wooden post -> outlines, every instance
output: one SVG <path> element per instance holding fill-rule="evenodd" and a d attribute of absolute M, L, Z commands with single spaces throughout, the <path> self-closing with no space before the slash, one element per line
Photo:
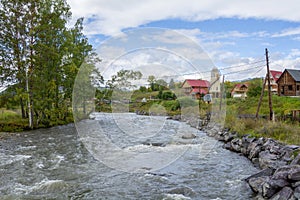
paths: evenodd
<path fill-rule="evenodd" d="M 272 96 L 271 92 L 270 77 L 269 62 L 268 56 L 268 52 L 267 48 L 265 49 L 266 55 L 266 62 L 267 68 L 268 84 L 268 90 L 269 102 L 270 115 L 269 117 L 271 121 L 273 117 L 272 102 Z"/>
<path fill-rule="evenodd" d="M 267 78 L 267 74 L 266 76 L 263 83 L 263 87 L 262 88 L 260 97 L 257 109 L 256 114 L 256 119 L 258 119 L 258 116 L 259 112 L 263 97 L 266 83 Z"/>

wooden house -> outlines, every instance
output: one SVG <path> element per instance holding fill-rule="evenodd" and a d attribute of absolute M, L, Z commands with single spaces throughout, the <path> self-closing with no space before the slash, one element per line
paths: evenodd
<path fill-rule="evenodd" d="M 283 73 L 280 71 L 270 70 L 270 80 L 271 92 L 274 94 L 278 94 L 278 86 L 277 81 L 281 75 Z M 269 89 L 268 88 L 268 81 L 266 81 L 265 90 Z"/>
<path fill-rule="evenodd" d="M 285 69 L 277 81 L 278 87 L 278 95 L 281 96 L 300 96 L 300 70 L 290 69 Z"/>
<path fill-rule="evenodd" d="M 198 99 L 202 97 L 203 95 L 208 94 L 209 89 L 210 85 L 209 81 L 196 79 L 187 79 L 183 82 L 182 87 L 183 91 L 185 94 L 186 95 L 190 95 L 195 98 Z"/>
<path fill-rule="evenodd" d="M 238 83 L 240 84 L 236 84 L 232 90 L 231 93 L 231 97 L 236 98 L 246 98 L 247 96 L 248 87 L 249 87 L 248 83 Z"/>

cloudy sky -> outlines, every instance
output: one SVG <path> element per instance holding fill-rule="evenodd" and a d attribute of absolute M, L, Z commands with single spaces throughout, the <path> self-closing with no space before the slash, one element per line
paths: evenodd
<path fill-rule="evenodd" d="M 270 68 L 276 70 L 283 71 L 284 68 L 293 68 L 300 69 L 300 13 L 298 9 L 298 2 L 295 0 L 284 0 L 262 1 L 254 0 L 250 1 L 230 0 L 167 0 L 163 1 L 159 0 L 128 0 L 124 1 L 118 0 L 68 0 L 74 19 L 81 17 L 85 17 L 84 31 L 95 48 L 105 49 L 109 52 L 116 56 L 121 54 L 131 49 L 114 46 L 102 45 L 108 40 L 113 37 L 126 37 L 127 31 L 131 31 L 137 28 L 153 27 L 173 30 L 188 37 L 192 41 L 198 44 L 209 57 L 214 64 L 228 80 L 236 80 L 263 76 L 265 72 L 265 48 L 269 49 Z M 192 50 L 186 46 L 182 46 L 181 50 L 175 53 L 180 53 L 192 57 L 197 56 L 199 52 Z M 145 51 L 134 54 L 140 58 L 143 54 L 145 59 L 130 58 L 137 62 L 149 64 L 151 58 L 147 57 Z M 165 46 L 166 43 L 179 43 L 176 37 L 171 37 L 171 41 L 166 42 L 166 39 L 170 39 L 171 31 L 167 32 L 161 32 L 161 35 L 168 33 L 162 46 L 169 50 L 170 46 Z M 156 38 L 152 36 L 152 41 Z M 175 49 L 180 49 L 177 45 Z"/>

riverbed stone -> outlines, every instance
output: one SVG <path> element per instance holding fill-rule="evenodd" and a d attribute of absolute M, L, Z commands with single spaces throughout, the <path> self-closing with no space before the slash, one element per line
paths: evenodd
<path fill-rule="evenodd" d="M 291 170 L 295 168 L 299 168 L 299 166 L 297 165 L 289 166 L 291 165 L 285 165 L 287 166 L 283 166 L 277 169 L 276 170 L 273 175 L 272 178 L 273 179 L 286 179 L 287 181 L 288 177 L 288 176 Z"/>
<path fill-rule="evenodd" d="M 224 144 L 223 147 L 224 148 L 228 150 L 232 150 L 231 144 L 232 143 L 228 142 Z"/>
<path fill-rule="evenodd" d="M 250 150 L 248 157 L 250 160 L 254 158 L 258 157 L 259 154 L 261 150 L 261 146 L 257 145 L 255 147 Z"/>
<path fill-rule="evenodd" d="M 270 178 L 266 176 L 262 176 L 260 177 L 253 177 L 248 180 L 248 183 L 250 187 L 255 193 L 260 193 L 261 195 L 262 191 L 262 186 L 266 181 L 267 180 Z"/>
<path fill-rule="evenodd" d="M 294 190 L 294 195 L 296 199 L 300 199 L 300 186 L 297 186 Z"/>
<path fill-rule="evenodd" d="M 186 133 L 180 137 L 183 139 L 192 139 L 196 138 L 196 135 L 192 133 Z"/>
<path fill-rule="evenodd" d="M 300 154 L 298 154 L 292 161 L 290 164 L 291 165 L 299 165 L 300 163 Z"/>
<path fill-rule="evenodd" d="M 293 165 L 298 167 L 291 168 L 289 171 L 288 175 L 288 179 L 294 181 L 300 181 L 300 166 L 298 165 Z"/>
<path fill-rule="evenodd" d="M 260 168 L 264 169 L 267 168 L 274 168 L 275 170 L 276 166 L 275 168 L 276 163 L 275 163 L 278 158 L 278 156 L 270 153 L 269 151 L 263 151 L 259 153 L 259 160 Z"/>
<path fill-rule="evenodd" d="M 245 179 L 246 183 L 247 182 L 252 178 L 265 177 L 265 178 L 268 177 L 272 176 L 274 172 L 274 170 L 270 168 L 266 168 L 268 169 L 264 169 L 255 174 L 252 175 Z"/>
<path fill-rule="evenodd" d="M 237 138 L 236 138 L 232 140 L 231 143 L 232 149 L 237 152 L 241 152 L 241 139 Z"/>
<path fill-rule="evenodd" d="M 290 200 L 295 199 L 294 197 L 293 190 L 289 187 L 283 187 L 280 191 L 271 198 L 271 200 Z"/>
<path fill-rule="evenodd" d="M 225 142 L 230 142 L 233 138 L 234 140 L 234 135 L 230 133 L 226 133 L 228 134 L 225 134 L 224 139 Z"/>
<path fill-rule="evenodd" d="M 266 198 L 271 198 L 278 190 L 278 188 L 277 187 L 273 187 L 270 182 L 266 181 L 268 182 L 264 182 L 262 185 L 262 196 Z"/>

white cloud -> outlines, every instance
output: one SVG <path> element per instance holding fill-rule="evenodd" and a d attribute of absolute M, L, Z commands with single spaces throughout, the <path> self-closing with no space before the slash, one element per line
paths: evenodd
<path fill-rule="evenodd" d="M 269 1 L 261 1 L 257 0 L 247 1 L 233 0 L 229 1 L 223 0 L 208 0 L 204 1 L 192 0 L 187 1 L 181 0 L 167 0 L 163 1 L 159 0 L 143 0 L 145 1 L 133 0 L 124 1 L 114 0 L 109 1 L 103 0 L 68 0 L 72 10 L 74 18 L 83 17 L 87 19 L 92 18 L 92 20 L 86 23 L 85 30 L 86 34 L 98 34 L 113 35 L 121 32 L 124 28 L 137 27 L 143 24 L 153 21 L 175 18 L 192 21 L 198 21 L 223 17 L 252 18 L 275 19 L 279 19 L 293 21 L 300 21 L 300 12 L 298 12 L 298 0 L 289 0 L 283 1 L 279 0 Z"/>
<path fill-rule="evenodd" d="M 297 28 L 291 28 L 283 30 L 279 33 L 276 33 L 271 36 L 273 37 L 284 37 L 289 36 L 300 35 L 300 27 L 295 27 Z"/>

